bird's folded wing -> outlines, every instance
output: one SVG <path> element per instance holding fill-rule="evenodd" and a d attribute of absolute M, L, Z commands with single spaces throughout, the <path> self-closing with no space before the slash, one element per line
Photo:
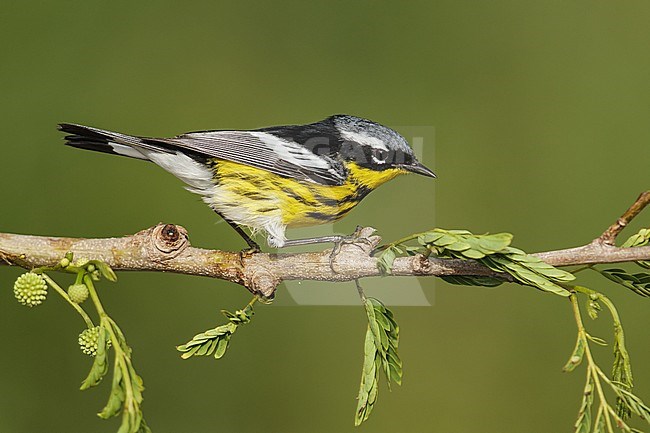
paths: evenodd
<path fill-rule="evenodd" d="M 170 139 L 154 139 L 185 149 L 190 150 L 204 156 L 216 158 L 238 163 L 266 170 L 279 175 L 313 182 L 326 185 L 340 185 L 345 181 L 346 173 L 343 164 L 327 155 L 318 155 L 303 145 L 265 132 L 257 131 L 204 131 L 184 134 Z"/>

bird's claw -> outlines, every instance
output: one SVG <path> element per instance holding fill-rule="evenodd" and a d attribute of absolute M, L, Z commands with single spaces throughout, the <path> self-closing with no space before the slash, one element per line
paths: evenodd
<path fill-rule="evenodd" d="M 358 247 L 364 252 L 364 248 L 357 244 L 364 244 L 368 245 L 372 247 L 372 242 L 366 236 L 362 236 L 364 227 L 360 226 L 357 226 L 354 232 L 350 235 L 345 236 L 343 235 L 339 236 L 339 238 L 334 244 L 329 256 L 329 262 L 330 268 L 332 272 L 337 273 L 334 267 L 335 260 L 338 255 L 341 251 L 343 245 L 354 245 Z"/>

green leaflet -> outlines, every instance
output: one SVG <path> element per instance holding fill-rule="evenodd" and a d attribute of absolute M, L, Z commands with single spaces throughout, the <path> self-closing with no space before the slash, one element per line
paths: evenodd
<path fill-rule="evenodd" d="M 644 272 L 632 274 L 627 273 L 625 270 L 618 268 L 609 268 L 611 269 L 597 270 L 605 277 L 629 289 L 640 296 L 646 297 L 650 297 L 650 274 Z"/>
<path fill-rule="evenodd" d="M 182 352 L 181 359 L 187 359 L 196 356 L 209 356 L 214 355 L 214 359 L 219 359 L 225 355 L 230 339 L 239 326 L 250 323 L 254 313 L 252 304 L 258 299 L 254 298 L 244 309 L 238 310 L 234 313 L 222 309 L 222 314 L 228 319 L 228 323 L 207 330 L 194 336 L 191 340 L 184 344 L 177 346 L 177 351 Z"/>
<path fill-rule="evenodd" d="M 447 282 L 451 284 L 462 285 L 480 286 L 489 287 L 495 287 L 501 285 L 504 281 L 495 278 L 483 276 L 457 276 L 441 276 L 440 278 Z"/>
<path fill-rule="evenodd" d="M 401 252 L 399 248 L 395 246 L 390 246 L 382 252 L 378 257 L 377 264 L 379 270 L 382 275 L 386 275 L 390 274 L 392 269 L 393 263 L 397 255 Z"/>
<path fill-rule="evenodd" d="M 587 343 L 584 338 L 580 335 L 578 336 L 575 347 L 569 359 L 563 368 L 563 372 L 570 372 L 574 370 L 578 366 L 579 366 L 583 359 Z"/>
<path fill-rule="evenodd" d="M 122 369 L 118 368 L 114 372 L 111 392 L 109 399 L 106 405 L 98 415 L 100 418 L 106 419 L 119 414 L 125 399 L 125 391 L 122 373 Z"/>
<path fill-rule="evenodd" d="M 621 247 L 636 247 L 648 245 L 650 242 L 650 228 L 645 228 L 647 229 L 642 229 L 637 233 L 631 236 L 623 243 Z M 645 268 L 650 269 L 650 261 L 637 261 L 636 263 L 640 266 Z"/>
<path fill-rule="evenodd" d="M 635 247 L 647 245 L 650 241 L 650 229 L 641 229 L 639 232 L 629 237 L 629 238 L 620 246 L 624 248 L 631 247 Z"/>
<path fill-rule="evenodd" d="M 378 352 L 372 332 L 368 325 L 364 345 L 364 359 L 359 392 L 357 399 L 358 401 L 355 416 L 355 426 L 358 426 L 367 419 L 372 411 L 377 395 L 377 387 L 379 378 L 378 357 Z"/>
<path fill-rule="evenodd" d="M 613 348 L 614 356 L 614 361 L 612 369 L 612 380 L 618 384 L 623 390 L 631 391 L 633 384 L 633 377 L 630 357 L 625 346 L 625 339 L 623 329 L 619 322 L 614 322 L 614 344 Z M 619 396 L 617 399 L 617 414 L 624 419 L 631 415 L 631 407 Z"/>
<path fill-rule="evenodd" d="M 368 325 L 364 345 L 364 360 L 356 413 L 355 414 L 355 426 L 359 425 L 369 417 L 377 397 L 379 376 L 381 371 L 383 371 L 390 389 L 391 380 L 401 386 L 402 374 L 402 364 L 397 351 L 399 340 L 399 328 L 394 319 L 393 313 L 378 300 L 373 298 L 365 298 L 364 305 L 368 320 Z"/>
<path fill-rule="evenodd" d="M 577 420 L 574 426 L 575 428 L 575 433 L 590 433 L 592 420 L 591 413 L 594 398 L 593 394 L 594 388 L 593 380 L 588 378 L 583 393 L 583 397 Z"/>

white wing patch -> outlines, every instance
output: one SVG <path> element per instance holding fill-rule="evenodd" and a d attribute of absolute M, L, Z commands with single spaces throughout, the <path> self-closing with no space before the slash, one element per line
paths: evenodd
<path fill-rule="evenodd" d="M 331 169 L 329 162 L 297 143 L 285 140 L 268 133 L 260 132 L 248 132 L 253 136 L 259 139 L 264 145 L 281 159 L 285 161 L 300 167 L 304 167 L 322 169 L 328 170 L 332 175 L 337 173 Z"/>
<path fill-rule="evenodd" d="M 207 131 L 203 132 L 188 133 L 165 141 L 170 144 L 198 152 L 203 155 L 214 157 L 263 169 L 280 175 L 317 183 L 342 183 L 345 179 L 344 167 L 338 162 L 325 155 L 317 155 L 308 148 L 298 143 L 278 137 L 272 134 L 260 131 Z"/>

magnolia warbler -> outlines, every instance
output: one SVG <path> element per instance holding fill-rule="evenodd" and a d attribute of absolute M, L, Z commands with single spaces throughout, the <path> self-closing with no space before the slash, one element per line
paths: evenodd
<path fill-rule="evenodd" d="M 286 227 L 306 226 L 332 222 L 344 216 L 368 194 L 383 183 L 408 172 L 434 177 L 434 173 L 417 160 L 406 139 L 392 129 L 369 120 L 349 115 L 335 115 L 318 122 L 302 125 L 277 126 L 246 131 L 218 130 L 190 132 L 171 138 L 157 138 L 137 137 L 75 124 L 60 123 L 59 129 L 67 134 L 66 144 L 75 147 L 152 161 L 185 182 L 188 190 L 201 195 L 203 200 L 238 232 L 253 250 L 259 251 L 259 247 L 241 227 L 248 227 L 254 234 L 259 231 L 266 232 L 269 246 L 279 247 L 340 240 L 340 237 L 333 237 L 287 240 L 285 234 Z"/>

